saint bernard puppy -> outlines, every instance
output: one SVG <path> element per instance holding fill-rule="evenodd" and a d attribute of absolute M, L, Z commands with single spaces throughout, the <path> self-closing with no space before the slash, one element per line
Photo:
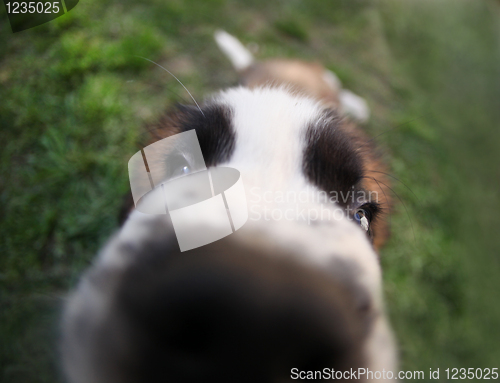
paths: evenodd
<path fill-rule="evenodd" d="M 386 217 L 391 204 L 389 183 L 373 142 L 356 125 L 368 118 L 368 108 L 361 98 L 342 88 L 336 76 L 319 65 L 292 60 L 257 62 L 240 42 L 226 32 L 218 31 L 215 35 L 216 42 L 241 76 L 241 86 L 220 91 L 199 105 L 181 106 L 162 117 L 153 133 L 152 141 L 194 129 L 207 167 L 229 166 L 238 170 L 244 185 L 249 214 L 247 223 L 233 234 L 208 245 L 181 253 L 168 215 L 148 215 L 133 209 L 117 234 L 112 237 L 67 301 L 62 322 L 61 350 L 62 366 L 70 383 L 202 383 L 206 382 L 277 383 L 306 380 L 372 381 L 374 373 L 397 370 L 397 352 L 384 308 L 378 250 L 387 236 Z M 189 172 L 190 164 L 188 155 L 175 165 L 184 173 Z"/>

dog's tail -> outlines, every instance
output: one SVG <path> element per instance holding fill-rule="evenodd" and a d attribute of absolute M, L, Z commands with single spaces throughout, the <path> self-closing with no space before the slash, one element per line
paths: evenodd
<path fill-rule="evenodd" d="M 236 70 L 240 72 L 246 69 L 253 64 L 254 58 L 250 51 L 244 47 L 242 43 L 235 37 L 222 30 L 217 30 L 214 35 L 215 40 L 218 46 L 229 59 Z"/>

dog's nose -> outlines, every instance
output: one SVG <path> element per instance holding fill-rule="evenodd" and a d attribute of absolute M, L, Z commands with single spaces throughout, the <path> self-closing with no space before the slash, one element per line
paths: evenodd
<path fill-rule="evenodd" d="M 347 370 L 365 366 L 364 344 L 368 335 L 371 319 L 369 298 L 360 305 L 359 293 L 339 278 L 332 277 L 331 273 L 299 262 L 285 250 L 262 248 L 258 243 L 250 244 L 231 236 L 214 243 L 181 254 L 171 239 L 158 237 L 144 246 L 118 276 L 109 277 L 109 271 L 95 270 L 90 279 L 98 282 L 107 279 L 112 288 L 105 292 L 106 309 L 98 314 L 100 320 L 91 320 L 92 310 L 83 310 L 66 323 L 65 357 L 73 363 L 86 364 L 78 368 L 98 383 L 101 376 L 107 383 L 157 381 L 186 382 L 291 382 L 292 371 Z M 80 354 L 85 347 L 85 353 L 90 359 L 83 358 Z"/>

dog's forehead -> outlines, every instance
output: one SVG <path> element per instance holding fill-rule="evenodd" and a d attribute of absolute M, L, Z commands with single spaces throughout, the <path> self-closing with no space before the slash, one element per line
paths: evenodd
<path fill-rule="evenodd" d="M 313 99 L 294 93 L 283 87 L 273 87 L 250 89 L 241 87 L 227 90 L 216 96 L 213 100 L 214 104 L 221 106 L 228 111 L 227 134 L 234 135 L 231 153 L 224 160 L 241 169 L 254 169 L 278 179 L 305 181 L 327 192 L 335 191 L 352 192 L 358 187 L 363 175 L 364 158 L 357 141 L 344 127 L 344 123 L 334 110 L 325 108 L 322 104 Z"/>
<path fill-rule="evenodd" d="M 235 135 L 235 145 L 228 163 L 246 173 L 248 178 L 252 174 L 256 176 L 265 184 L 284 185 L 297 178 L 301 178 L 302 154 L 306 145 L 305 140 L 305 132 L 309 123 L 320 115 L 320 109 L 315 101 L 307 98 L 294 96 L 282 88 L 265 88 L 250 90 L 246 88 L 235 88 L 222 93 L 216 98 L 216 102 L 227 106 L 231 111 L 231 126 Z"/>
<path fill-rule="evenodd" d="M 287 89 L 282 87 L 278 88 L 269 87 L 265 88 L 250 89 L 241 87 L 227 90 L 216 96 L 215 102 L 226 105 L 232 110 L 231 123 L 237 137 L 237 146 L 251 146 L 256 149 L 254 154 L 260 156 L 264 153 L 271 156 L 282 148 L 288 148 L 291 152 L 299 144 L 304 145 L 304 133 L 310 122 L 320 118 L 322 110 L 321 106 L 313 99 L 293 94 Z"/>

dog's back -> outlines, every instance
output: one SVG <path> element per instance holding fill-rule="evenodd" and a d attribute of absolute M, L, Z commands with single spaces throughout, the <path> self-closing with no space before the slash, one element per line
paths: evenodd
<path fill-rule="evenodd" d="M 221 50 L 227 55 L 240 77 L 242 84 L 251 89 L 266 86 L 286 86 L 290 92 L 298 93 L 321 101 L 325 106 L 336 109 L 340 113 L 344 113 L 361 123 L 367 122 L 370 114 L 368 106 L 364 100 L 350 91 L 342 88 L 342 83 L 335 74 L 318 63 L 312 63 L 299 60 L 272 59 L 262 62 L 256 61 L 248 50 L 235 38 L 224 31 L 215 32 L 215 39 Z"/>

